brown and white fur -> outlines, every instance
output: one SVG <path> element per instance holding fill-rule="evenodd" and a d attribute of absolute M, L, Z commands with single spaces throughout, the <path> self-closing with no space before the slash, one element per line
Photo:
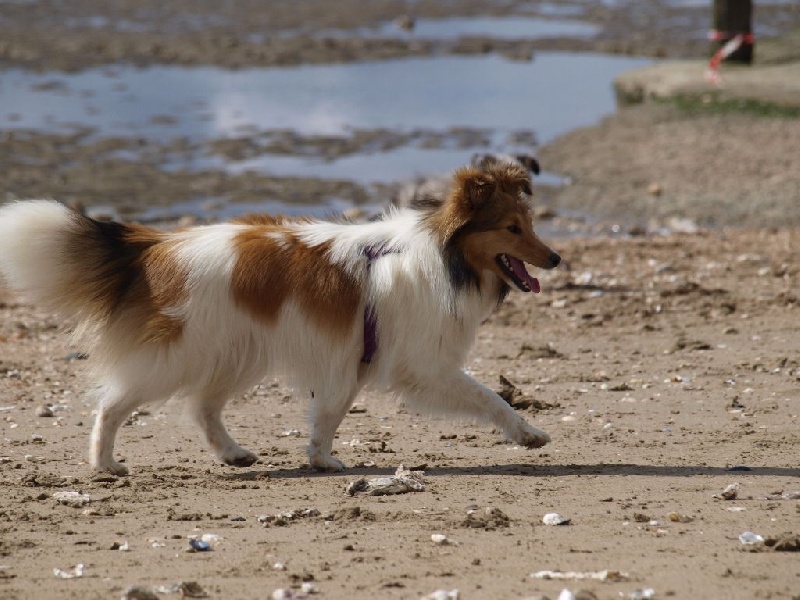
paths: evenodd
<path fill-rule="evenodd" d="M 136 407 L 176 397 L 185 398 L 211 449 L 224 463 L 247 466 L 258 458 L 232 440 L 220 416 L 227 401 L 272 374 L 282 374 L 311 395 L 309 463 L 317 469 L 340 470 L 344 465 L 330 454 L 335 432 L 362 387 L 369 383 L 398 392 L 411 409 L 462 415 L 491 422 L 517 443 L 536 448 L 550 441 L 547 434 L 524 421 L 498 396 L 461 370 L 480 324 L 511 288 L 538 292 L 538 281 L 526 273 L 523 262 L 550 270 L 561 258 L 533 233 L 530 209 L 531 182 L 525 168 L 496 160 L 481 167 L 465 167 L 454 174 L 448 195 L 440 206 L 426 210 L 396 210 L 380 221 L 357 224 L 251 216 L 224 223 L 167 232 L 141 226 L 91 220 L 57 202 L 38 200 L 18 202 L 0 208 L 0 272 L 10 285 L 78 320 L 77 335 L 86 344 L 102 383 L 98 414 L 91 437 L 90 462 L 98 470 L 124 475 L 128 469 L 113 458 L 116 430 Z M 370 363 L 363 362 L 365 310 L 372 308 L 377 319 L 377 350 Z"/>

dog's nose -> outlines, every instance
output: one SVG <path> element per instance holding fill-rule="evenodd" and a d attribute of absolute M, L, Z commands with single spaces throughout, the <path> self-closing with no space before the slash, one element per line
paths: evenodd
<path fill-rule="evenodd" d="M 550 264 L 551 264 L 550 268 L 554 268 L 558 266 L 560 264 L 561 258 L 559 254 L 554 251 L 552 251 L 550 255 Z"/>

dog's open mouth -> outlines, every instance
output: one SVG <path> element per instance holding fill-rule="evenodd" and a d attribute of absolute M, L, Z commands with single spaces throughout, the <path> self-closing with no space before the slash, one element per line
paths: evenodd
<path fill-rule="evenodd" d="M 528 273 L 523 262 L 516 258 L 506 254 L 497 254 L 496 261 L 501 269 L 521 291 L 539 293 L 540 289 L 539 281 Z"/>

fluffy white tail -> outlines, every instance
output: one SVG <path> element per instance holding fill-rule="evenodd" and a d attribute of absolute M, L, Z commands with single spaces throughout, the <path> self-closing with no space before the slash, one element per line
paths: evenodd
<path fill-rule="evenodd" d="M 35 303 L 45 305 L 91 326 L 103 324 L 117 310 L 129 301 L 142 277 L 141 259 L 144 252 L 159 241 L 160 233 L 155 230 L 111 222 L 99 222 L 86 217 L 57 202 L 44 200 L 34 200 L 13 203 L 0 208 L 0 274 L 11 288 L 22 292 Z"/>
<path fill-rule="evenodd" d="M 36 200 L 14 203 L 0 208 L 0 272 L 11 287 L 24 292 L 35 302 L 51 304 L 63 299 L 61 295 L 80 267 L 65 256 L 65 249 L 71 245 L 76 235 L 76 215 L 65 206 L 52 201 Z"/>

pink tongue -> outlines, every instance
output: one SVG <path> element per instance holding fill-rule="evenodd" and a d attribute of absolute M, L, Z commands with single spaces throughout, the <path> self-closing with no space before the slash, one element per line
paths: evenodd
<path fill-rule="evenodd" d="M 513 271 L 517 278 L 526 283 L 534 293 L 540 293 L 540 285 L 538 279 L 534 278 L 529 275 L 522 261 L 507 254 L 506 256 Z"/>

